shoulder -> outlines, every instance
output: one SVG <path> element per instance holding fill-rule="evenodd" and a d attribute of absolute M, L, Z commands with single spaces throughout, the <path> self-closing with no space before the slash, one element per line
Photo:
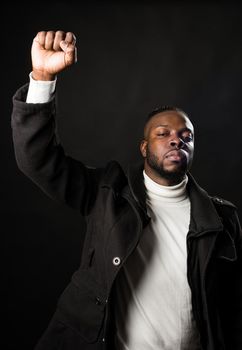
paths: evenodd
<path fill-rule="evenodd" d="M 218 196 L 210 196 L 210 198 L 215 205 L 218 206 L 224 207 L 222 206 L 229 207 L 235 209 L 237 209 L 236 205 L 230 201 L 227 200 Z"/>
<path fill-rule="evenodd" d="M 237 220 L 237 208 L 235 204 L 223 198 L 216 196 L 210 196 L 211 200 L 213 203 L 216 210 L 220 217 L 227 221 L 228 220 L 234 222 L 234 220 Z"/>
<path fill-rule="evenodd" d="M 222 221 L 225 228 L 230 235 L 235 238 L 236 233 L 237 234 L 242 238 L 242 234 L 240 221 L 238 213 L 238 209 L 236 205 L 233 203 L 220 197 L 214 196 L 212 196 L 211 199 L 218 214 Z M 241 242 L 241 249 L 242 247 L 242 240 Z"/>

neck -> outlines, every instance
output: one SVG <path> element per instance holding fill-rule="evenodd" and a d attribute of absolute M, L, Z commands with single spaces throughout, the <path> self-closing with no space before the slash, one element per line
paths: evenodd
<path fill-rule="evenodd" d="M 188 180 L 188 176 L 185 176 L 184 180 L 178 184 L 173 186 L 167 186 L 161 185 L 155 182 L 146 174 L 145 170 L 144 169 L 143 173 L 146 190 L 147 199 L 151 201 L 159 201 L 159 203 L 163 202 L 164 203 L 181 203 L 185 200 L 187 199 L 187 193 L 186 188 Z"/>

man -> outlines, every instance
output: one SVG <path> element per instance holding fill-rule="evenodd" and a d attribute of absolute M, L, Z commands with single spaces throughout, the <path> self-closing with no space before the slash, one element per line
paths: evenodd
<path fill-rule="evenodd" d="M 202 350 L 242 349 L 242 309 L 241 230 L 235 206 L 226 200 L 209 196 L 195 181 L 189 171 L 192 163 L 194 143 L 194 132 L 192 123 L 183 111 L 175 107 L 163 106 L 150 113 L 144 127 L 144 138 L 139 147 L 144 160 L 141 164 L 131 166 L 126 174 L 117 161 L 109 162 L 105 167 L 96 169 L 90 168 L 66 155 L 55 137 L 55 87 L 57 74 L 76 61 L 76 40 L 73 33 L 47 31 L 37 33 L 32 45 L 32 70 L 29 83 L 17 90 L 13 100 L 12 126 L 15 153 L 18 167 L 51 197 L 79 210 L 86 219 L 87 229 L 80 268 L 73 275 L 70 283 L 59 298 L 56 311 L 47 329 L 36 346 L 35 350 L 76 350 L 91 349 L 146 350 Z"/>

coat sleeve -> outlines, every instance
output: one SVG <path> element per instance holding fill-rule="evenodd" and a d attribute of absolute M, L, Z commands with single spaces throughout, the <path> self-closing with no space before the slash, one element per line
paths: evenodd
<path fill-rule="evenodd" d="M 44 191 L 51 198 L 79 210 L 84 215 L 87 213 L 94 200 L 100 178 L 102 173 L 102 169 L 94 169 L 86 167 L 83 163 L 66 155 L 62 146 L 58 141 L 56 131 L 56 123 L 55 118 L 56 114 L 55 107 L 55 98 L 48 103 L 38 104 L 28 104 L 25 102 L 28 88 L 28 83 L 19 89 L 18 89 L 13 97 L 13 106 L 11 120 L 12 133 L 14 150 L 17 164 L 20 170 Z"/>
<path fill-rule="evenodd" d="M 235 252 L 235 259 L 229 263 L 230 267 L 227 271 L 225 280 L 223 284 L 223 287 L 226 291 L 221 307 L 223 315 L 224 333 L 226 346 L 225 349 L 242 350 L 242 233 L 241 226 L 236 207 L 227 206 L 227 210 L 225 215 L 223 215 L 223 220 L 227 230 L 230 234 L 233 241 Z M 219 293 L 223 293 L 222 289 Z"/>
<path fill-rule="evenodd" d="M 236 246 L 237 256 L 237 262 L 235 265 L 234 277 L 235 276 L 234 280 L 232 284 L 231 307 L 233 311 L 233 316 L 232 314 L 229 321 L 232 329 L 231 334 L 231 341 L 232 345 L 231 349 L 237 350 L 242 349 L 242 233 L 241 226 L 237 212 L 236 210 L 234 213 L 234 222 L 236 229 L 237 234 L 235 242 Z"/>

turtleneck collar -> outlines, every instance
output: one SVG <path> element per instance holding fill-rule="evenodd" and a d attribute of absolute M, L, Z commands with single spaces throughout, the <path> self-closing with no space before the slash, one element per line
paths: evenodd
<path fill-rule="evenodd" d="M 144 183 L 147 193 L 147 198 L 150 199 L 154 199 L 159 200 L 165 202 L 173 202 L 173 203 L 182 201 L 186 199 L 187 197 L 186 184 L 187 186 L 188 179 L 187 174 L 185 177 L 183 181 L 176 185 L 170 186 L 164 186 L 159 184 L 155 182 L 146 174 L 144 169 L 143 173 L 144 179 Z"/>

